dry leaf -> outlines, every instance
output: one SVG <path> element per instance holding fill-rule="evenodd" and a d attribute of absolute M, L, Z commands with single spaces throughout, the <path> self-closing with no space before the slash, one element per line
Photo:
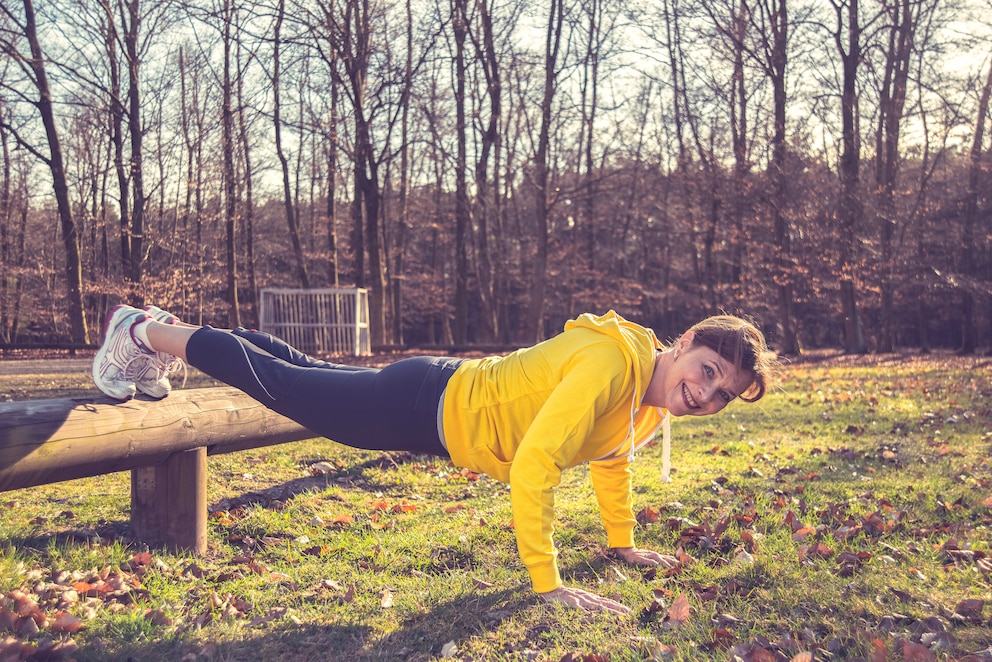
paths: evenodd
<path fill-rule="evenodd" d="M 888 652 L 884 641 L 876 638 L 871 641 L 872 649 L 870 655 L 869 662 L 887 662 L 888 658 Z"/>
<path fill-rule="evenodd" d="M 690 607 L 688 598 L 686 594 L 680 594 L 673 602 L 672 606 L 668 609 L 668 618 L 665 625 L 671 623 L 673 627 L 678 627 L 684 624 L 688 621 L 690 614 Z"/>
<path fill-rule="evenodd" d="M 903 658 L 905 662 L 936 662 L 936 656 L 930 649 L 922 645 L 909 641 L 903 641 Z"/>
<path fill-rule="evenodd" d="M 472 582 L 475 587 L 479 589 L 484 590 L 491 588 L 494 585 L 477 578 L 472 578 Z"/>
<path fill-rule="evenodd" d="M 390 608 L 394 605 L 394 600 L 393 593 L 388 589 L 384 589 L 381 594 L 381 600 L 380 605 L 382 609 Z"/>
<path fill-rule="evenodd" d="M 53 632 L 73 634 L 85 627 L 82 621 L 79 617 L 64 613 L 60 615 L 57 615 L 50 628 Z"/>

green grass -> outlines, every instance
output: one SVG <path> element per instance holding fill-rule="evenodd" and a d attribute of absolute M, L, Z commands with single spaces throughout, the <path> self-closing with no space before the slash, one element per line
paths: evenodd
<path fill-rule="evenodd" d="M 488 477 L 468 474 L 439 459 L 352 451 L 321 439 L 210 458 L 209 554 L 198 558 L 145 549 L 128 539 L 129 475 L 117 474 L 0 494 L 0 626 L 18 630 L 0 635 L 45 649 L 49 638 L 76 660 L 161 660 L 433 659 L 552 660 L 593 654 L 616 660 L 788 659 L 807 650 L 817 659 L 928 659 L 918 646 L 931 648 L 936 659 L 957 659 L 992 646 L 990 569 L 992 510 L 992 371 L 988 360 L 944 358 L 840 359 L 788 366 L 781 387 L 754 406 L 736 402 L 722 416 L 674 422 L 673 482 L 660 483 L 660 445 L 642 450 L 633 468 L 639 545 L 669 553 L 681 548 L 691 559 L 674 575 L 624 566 L 603 552 L 604 540 L 586 467 L 566 471 L 556 499 L 560 563 L 567 583 L 619 599 L 634 610 L 628 618 L 576 612 L 535 600 L 515 551 L 507 488 Z M 0 390 L 40 398 L 52 382 L 60 396 L 88 390 L 84 380 L 35 376 L 18 383 L 0 376 Z M 4 614 L 13 611 L 18 590 L 44 615 L 36 634 Z M 123 580 L 125 587 L 66 599 L 67 588 Z M 80 630 L 59 633 L 53 624 L 62 612 L 79 617 Z M 680 595 L 689 598 L 689 618 L 670 618 L 667 611 Z M 308 468 L 321 460 L 337 469 L 315 478 Z"/>

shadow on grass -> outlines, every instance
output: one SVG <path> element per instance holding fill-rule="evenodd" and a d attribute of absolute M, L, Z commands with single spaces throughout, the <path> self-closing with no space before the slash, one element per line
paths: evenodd
<path fill-rule="evenodd" d="M 99 641 L 79 648 L 75 655 L 76 660 L 86 661 L 207 659 L 229 661 L 333 660 L 364 661 L 389 660 L 428 660 L 437 658 L 448 641 L 464 648 L 464 641 L 486 634 L 532 602 L 530 598 L 522 598 L 523 591 L 507 589 L 457 598 L 438 605 L 428 612 L 417 614 L 397 624 L 396 629 L 384 634 L 371 626 L 358 623 L 295 626 L 289 620 L 282 620 L 257 631 L 246 627 L 235 634 L 237 640 L 211 642 L 209 626 L 194 640 L 182 635 L 169 639 L 127 645 L 113 651 Z"/>
<path fill-rule="evenodd" d="M 258 491 L 254 491 L 221 500 L 208 506 L 208 512 L 227 511 L 242 507 L 255 506 L 266 508 L 281 507 L 286 501 L 306 492 L 325 489 L 332 485 L 339 487 L 372 493 L 389 490 L 393 485 L 381 485 L 367 479 L 364 475 L 365 469 L 389 470 L 411 462 L 432 462 L 440 459 L 434 456 L 413 454 L 405 452 L 385 453 L 357 464 L 344 466 L 327 474 L 301 477 Z M 322 455 L 302 460 L 301 464 L 312 465 L 321 462 L 335 462 L 334 458 L 327 458 Z"/>

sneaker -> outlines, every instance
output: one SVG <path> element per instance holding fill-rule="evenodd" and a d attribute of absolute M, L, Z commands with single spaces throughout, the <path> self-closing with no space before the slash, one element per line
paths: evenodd
<path fill-rule="evenodd" d="M 152 305 L 148 305 L 142 309 L 150 315 L 155 321 L 166 324 L 175 324 L 181 321 L 178 317 L 162 309 Z"/>
<path fill-rule="evenodd" d="M 104 329 L 104 341 L 94 359 L 92 370 L 94 383 L 104 394 L 121 401 L 127 401 L 136 394 L 135 375 L 147 371 L 148 360 L 155 354 L 135 338 L 132 331 L 135 325 L 152 318 L 147 312 L 127 306 L 117 306 L 109 312 Z"/>
<path fill-rule="evenodd" d="M 156 352 L 144 360 L 140 365 L 135 365 L 135 385 L 138 391 L 155 399 L 162 399 L 169 395 L 172 389 L 170 375 L 183 371 L 184 375 L 184 386 L 186 378 L 186 365 L 180 358 L 163 352 Z M 178 317 L 155 306 L 145 306 L 143 310 L 156 321 L 165 324 L 175 324 L 180 321 Z"/>

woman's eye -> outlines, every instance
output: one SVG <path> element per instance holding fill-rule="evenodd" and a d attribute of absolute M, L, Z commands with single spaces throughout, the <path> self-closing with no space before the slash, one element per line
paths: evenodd
<path fill-rule="evenodd" d="M 705 373 L 708 377 L 712 377 L 714 373 L 713 369 L 708 365 L 704 365 L 704 369 Z"/>
<path fill-rule="evenodd" d="M 719 393 L 720 397 L 724 400 L 725 403 L 729 403 L 732 399 L 729 394 L 725 391 L 720 391 Z"/>

